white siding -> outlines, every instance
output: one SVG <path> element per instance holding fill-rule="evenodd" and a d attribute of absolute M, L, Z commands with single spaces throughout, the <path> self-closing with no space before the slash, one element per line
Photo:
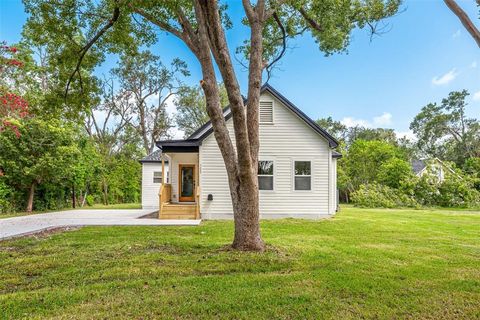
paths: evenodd
<path fill-rule="evenodd" d="M 161 172 L 162 168 L 161 163 L 148 162 L 142 164 L 142 209 L 158 209 L 158 194 L 160 189 L 161 183 L 153 183 L 153 176 L 155 171 Z M 165 169 L 168 174 L 168 164 L 165 164 Z"/>
<path fill-rule="evenodd" d="M 307 125 L 280 102 L 268 93 L 264 93 L 260 99 L 264 101 L 273 101 L 273 124 L 260 124 L 260 160 L 274 160 L 274 191 L 260 191 L 260 212 L 261 218 L 278 218 L 287 217 L 310 218 L 319 218 L 328 216 L 332 213 L 330 199 L 332 186 L 329 182 L 333 173 L 328 169 L 331 162 L 331 151 L 327 141 Z M 216 219 L 233 218 L 233 214 L 225 166 L 213 133 L 204 140 L 200 147 L 201 213 L 203 219 Z M 312 161 L 312 191 L 295 191 L 293 187 L 293 164 L 295 160 L 299 161 L 303 160 Z M 232 140 L 234 140 L 232 119 L 227 124 Z M 207 201 L 207 194 L 213 194 L 213 201 Z"/>

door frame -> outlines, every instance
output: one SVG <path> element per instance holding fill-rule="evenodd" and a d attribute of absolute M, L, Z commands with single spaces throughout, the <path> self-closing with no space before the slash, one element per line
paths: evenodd
<path fill-rule="evenodd" d="M 179 175 L 178 182 L 178 196 L 179 202 L 195 202 L 195 198 L 196 180 L 196 165 L 194 164 L 179 164 L 178 166 L 179 170 L 178 177 Z M 191 167 L 193 170 L 193 193 L 191 197 L 183 197 L 181 196 L 182 184 L 182 168 L 184 168 L 185 167 Z"/>

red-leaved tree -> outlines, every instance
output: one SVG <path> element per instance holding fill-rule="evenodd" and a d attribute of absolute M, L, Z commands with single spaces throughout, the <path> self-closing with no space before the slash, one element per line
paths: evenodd
<path fill-rule="evenodd" d="M 15 125 L 15 120 L 27 117 L 29 115 L 28 108 L 28 102 L 21 96 L 15 93 L 11 92 L 11 89 L 9 85 L 9 76 L 14 70 L 12 69 L 23 67 L 23 62 L 15 58 L 19 49 L 15 47 L 6 45 L 6 42 L 0 42 L 0 78 L 4 80 L 0 85 L 0 132 L 8 129 L 13 130 L 19 138 L 20 133 L 16 124 Z"/>

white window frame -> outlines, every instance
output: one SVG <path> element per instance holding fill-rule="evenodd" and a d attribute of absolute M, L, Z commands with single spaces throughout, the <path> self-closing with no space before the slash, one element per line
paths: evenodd
<path fill-rule="evenodd" d="M 275 183 L 276 167 L 276 163 L 275 159 L 269 158 L 261 158 L 257 161 L 268 161 L 273 163 L 273 171 L 272 175 L 268 175 L 262 174 L 263 175 L 258 174 L 258 167 L 257 170 L 257 180 L 259 176 L 273 177 L 272 178 L 272 184 L 273 188 L 270 190 L 260 189 L 260 185 L 259 188 L 259 192 L 274 192 L 275 190 Z"/>
<path fill-rule="evenodd" d="M 275 121 L 275 102 L 274 100 L 266 99 L 260 99 L 259 104 L 258 116 L 259 124 L 262 125 L 273 125 Z M 271 102 L 272 104 L 272 122 L 261 122 L 260 119 L 260 103 L 263 102 Z M 266 161 L 268 161 L 267 159 Z"/>
<path fill-rule="evenodd" d="M 309 193 L 314 191 L 314 182 L 313 177 L 314 167 L 314 163 L 313 159 L 309 158 L 304 158 L 302 159 L 292 159 L 292 191 L 296 192 L 305 193 Z M 310 175 L 298 175 L 298 177 L 310 177 L 310 189 L 308 190 L 299 190 L 295 189 L 295 177 L 297 177 L 297 175 L 295 175 L 295 162 L 310 162 Z"/>
<path fill-rule="evenodd" d="M 153 184 L 162 184 L 163 182 L 163 172 L 161 171 L 153 171 L 153 178 L 152 180 Z M 161 182 L 155 182 L 155 180 L 156 178 L 160 178 L 161 180 Z M 156 177 L 155 178 L 155 173 L 160 173 L 160 177 Z"/>

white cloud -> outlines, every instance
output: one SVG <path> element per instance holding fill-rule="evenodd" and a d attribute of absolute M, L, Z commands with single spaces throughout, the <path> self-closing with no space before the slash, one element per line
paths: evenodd
<path fill-rule="evenodd" d="M 361 119 L 356 119 L 352 117 L 344 117 L 340 122 L 344 125 L 348 127 L 354 127 L 358 126 L 365 127 L 372 127 L 372 126 L 369 122 L 369 121 Z"/>
<path fill-rule="evenodd" d="M 396 131 L 397 138 L 407 138 L 408 140 L 415 141 L 417 139 L 414 133 L 410 130 L 406 131 Z"/>
<path fill-rule="evenodd" d="M 392 122 L 392 114 L 385 112 L 380 116 L 374 117 L 373 119 L 374 125 L 379 126 L 386 126 L 391 124 Z"/>
<path fill-rule="evenodd" d="M 474 93 L 473 96 L 473 100 L 476 101 L 480 101 L 480 91 L 478 91 Z"/>
<path fill-rule="evenodd" d="M 477 68 L 477 64 L 478 65 L 477 61 L 473 61 L 470 65 L 470 68 Z"/>
<path fill-rule="evenodd" d="M 461 30 L 459 29 L 454 33 L 452 34 L 452 38 L 458 38 L 461 34 Z"/>
<path fill-rule="evenodd" d="M 433 78 L 432 79 L 432 84 L 435 85 L 445 85 L 449 83 L 454 80 L 457 76 L 458 74 L 455 68 L 445 74 L 439 77 L 438 76 Z"/>
<path fill-rule="evenodd" d="M 384 113 L 380 115 L 375 117 L 371 120 L 362 119 L 358 119 L 353 117 L 344 117 L 340 122 L 344 125 L 348 127 L 354 127 L 358 126 L 368 128 L 380 127 L 384 127 L 388 126 L 392 124 L 392 114 L 388 113 L 389 112 L 384 112 Z"/>

